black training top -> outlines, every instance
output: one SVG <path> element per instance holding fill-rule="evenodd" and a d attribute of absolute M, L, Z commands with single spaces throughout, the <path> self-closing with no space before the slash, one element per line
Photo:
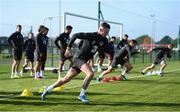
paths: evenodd
<path fill-rule="evenodd" d="M 109 50 L 112 54 L 113 53 L 115 52 L 114 49 L 114 43 L 111 41 L 110 40 L 108 44 Z"/>
<path fill-rule="evenodd" d="M 12 48 L 13 46 L 14 50 L 22 50 L 23 48 L 23 46 L 24 42 L 22 41 L 24 41 L 23 38 L 22 34 L 20 32 L 16 32 L 12 34 L 8 39 L 8 41 Z"/>
<path fill-rule="evenodd" d="M 156 58 L 161 59 L 162 59 L 166 54 L 168 58 L 171 58 L 171 49 L 170 49 L 166 47 L 157 47 L 152 50 L 154 51 L 158 51 L 157 56 L 156 54 Z"/>
<path fill-rule="evenodd" d="M 81 48 L 76 54 L 75 56 L 77 56 L 79 58 L 83 59 L 88 60 L 96 53 L 98 49 L 103 48 L 105 52 L 107 52 L 109 55 L 108 43 L 108 39 L 105 37 L 103 37 L 96 32 L 91 32 L 93 33 L 77 33 L 73 35 L 68 45 L 68 47 L 70 47 L 71 49 L 72 45 L 76 39 L 81 39 L 85 40 L 83 42 L 83 44 Z"/>
<path fill-rule="evenodd" d="M 47 52 L 48 38 L 47 36 L 40 33 L 38 33 L 36 39 L 36 48 L 38 52 L 43 53 Z"/>
<path fill-rule="evenodd" d="M 128 41 L 123 39 L 118 43 L 117 48 L 120 49 L 129 43 L 128 42 Z"/>
<path fill-rule="evenodd" d="M 81 41 L 79 42 L 77 47 L 79 48 L 77 49 L 81 49 L 83 44 L 83 40 L 79 40 Z"/>
<path fill-rule="evenodd" d="M 130 56 L 137 53 L 137 51 L 133 49 L 133 47 L 128 44 L 129 45 L 126 45 L 119 50 L 117 52 L 114 57 L 116 59 L 124 59 L 126 56 L 128 60 Z"/>
<path fill-rule="evenodd" d="M 70 40 L 69 35 L 69 33 L 65 33 L 65 32 L 61 34 L 55 39 L 55 42 L 54 42 L 56 46 L 60 49 L 61 48 L 66 49 L 69 41 Z M 58 42 L 60 41 L 60 46 Z"/>
<path fill-rule="evenodd" d="M 26 41 L 25 39 L 24 46 L 24 50 L 27 52 L 34 53 L 36 47 L 35 40 L 33 39 L 27 39 Z"/>

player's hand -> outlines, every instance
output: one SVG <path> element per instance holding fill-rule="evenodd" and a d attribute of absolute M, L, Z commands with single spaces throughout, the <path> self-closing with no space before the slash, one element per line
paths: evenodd
<path fill-rule="evenodd" d="M 64 53 L 65 57 L 70 57 L 71 55 L 71 49 L 69 48 L 67 48 L 65 54 Z"/>
<path fill-rule="evenodd" d="M 147 53 L 149 53 L 153 50 L 152 49 L 151 47 L 148 51 L 147 49 Z"/>

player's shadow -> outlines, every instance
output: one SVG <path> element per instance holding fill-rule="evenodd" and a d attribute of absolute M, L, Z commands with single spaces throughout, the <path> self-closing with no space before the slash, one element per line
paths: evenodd
<path fill-rule="evenodd" d="M 6 96 L 11 95 L 18 95 L 22 93 L 20 92 L 0 92 L 0 98 L 1 96 L 5 96 L 8 95 Z"/>
<path fill-rule="evenodd" d="M 103 95 L 135 95 L 133 94 L 126 94 L 114 93 L 100 92 L 88 92 L 87 95 L 90 96 Z M 80 92 L 72 92 L 66 91 L 68 92 L 52 92 L 51 95 L 65 95 L 74 96 L 78 96 Z"/>
<path fill-rule="evenodd" d="M 8 72 L 0 72 L 0 74 L 6 74 L 10 72 Z"/>
<path fill-rule="evenodd" d="M 39 106 L 48 105 L 46 106 L 50 105 L 48 106 L 53 105 L 51 106 L 56 105 L 59 103 L 50 102 L 46 102 L 39 100 L 39 102 L 34 101 L 36 102 L 34 102 L 29 100 L 21 100 L 23 101 L 19 100 L 0 100 L 0 104 L 4 104 L 4 105 L 8 104 L 17 105 L 30 105 Z"/>

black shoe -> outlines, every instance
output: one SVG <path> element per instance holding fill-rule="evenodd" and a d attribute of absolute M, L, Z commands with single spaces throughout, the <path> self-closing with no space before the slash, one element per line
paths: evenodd
<path fill-rule="evenodd" d="M 127 79 L 125 75 L 121 75 L 123 80 L 127 80 Z"/>
<path fill-rule="evenodd" d="M 139 72 L 143 75 L 145 75 L 145 73 L 143 71 Z"/>
<path fill-rule="evenodd" d="M 98 83 L 101 82 L 102 78 L 97 77 L 96 80 Z"/>

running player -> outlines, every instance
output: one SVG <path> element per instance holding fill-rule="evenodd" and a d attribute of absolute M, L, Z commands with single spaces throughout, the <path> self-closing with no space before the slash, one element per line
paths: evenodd
<path fill-rule="evenodd" d="M 34 53 L 36 46 L 33 33 L 31 31 L 28 35 L 28 39 L 27 40 L 26 39 L 24 43 L 25 57 L 25 62 L 23 66 L 23 68 L 21 72 L 21 76 L 23 76 L 23 72 L 24 73 L 26 68 L 30 61 L 31 67 L 31 72 L 30 76 L 33 76 L 33 67 L 34 57 Z"/>
<path fill-rule="evenodd" d="M 125 34 L 120 42 L 118 43 L 117 48 L 120 49 L 126 45 L 128 44 L 128 37 L 130 37 L 126 34 Z"/>
<path fill-rule="evenodd" d="M 118 78 L 118 80 L 120 76 L 121 78 L 122 76 L 123 80 L 126 80 L 126 74 L 133 68 L 131 64 L 129 63 L 129 59 L 130 55 L 134 54 L 135 53 L 137 52 L 135 51 L 133 51 L 133 49 L 136 45 L 137 44 L 136 40 L 131 40 L 129 44 L 127 45 L 126 45 L 119 50 L 118 51 L 115 55 L 111 64 L 108 68 L 108 69 L 102 72 L 97 78 L 97 82 L 100 82 L 101 81 L 103 76 L 113 71 L 115 67 L 116 69 L 117 67 L 117 65 L 120 64 L 120 65 L 125 67 L 126 68 L 125 71 L 124 70 Z M 128 56 L 128 60 L 127 58 Z"/>
<path fill-rule="evenodd" d="M 43 33 L 43 39 L 44 53 L 44 57 L 42 61 L 41 69 L 40 73 L 40 77 L 43 77 L 41 78 L 45 77 L 44 73 L 46 58 L 47 60 L 47 53 L 48 41 L 49 37 L 47 35 L 49 31 L 49 30 L 46 26 Z"/>
<path fill-rule="evenodd" d="M 89 103 L 89 101 L 86 97 L 85 93 L 88 86 L 94 75 L 94 73 L 91 68 L 89 64 L 87 64 L 87 62 L 90 58 L 92 56 L 96 53 L 98 48 L 101 47 L 103 47 L 107 53 L 108 47 L 108 41 L 106 37 L 109 32 L 110 28 L 110 26 L 108 23 L 102 22 L 97 32 L 89 33 L 77 33 L 73 35 L 70 41 L 66 50 L 65 56 L 67 57 L 71 55 L 71 49 L 72 45 L 76 39 L 83 39 L 84 41 L 84 43 L 81 49 L 75 55 L 73 59 L 74 65 L 72 66 L 64 77 L 53 84 L 44 89 L 44 91 L 42 95 L 42 100 L 45 100 L 46 95 L 52 90 L 57 87 L 61 86 L 66 83 L 70 81 L 73 77 L 77 76 L 81 71 L 86 74 L 86 76 L 83 82 L 82 88 L 79 97 L 78 95 L 78 99 L 82 101 L 84 103 Z"/>
<path fill-rule="evenodd" d="M 158 52 L 154 60 L 154 61 L 151 66 L 146 67 L 141 73 L 143 75 L 149 70 L 151 70 L 155 68 L 159 63 L 160 65 L 160 69 L 158 73 L 158 75 L 163 76 L 163 71 L 167 65 L 165 60 L 165 56 L 166 54 L 168 58 L 171 58 L 171 53 L 173 46 L 173 44 L 169 44 L 168 47 L 157 47 L 153 49 L 148 50 L 148 54 L 149 53 L 153 51 L 158 51 Z"/>
<path fill-rule="evenodd" d="M 11 78 L 15 78 L 18 77 L 19 68 L 20 62 L 22 58 L 23 42 L 24 44 L 23 39 L 23 35 L 21 33 L 22 28 L 21 25 L 17 25 L 16 30 L 16 32 L 11 35 L 8 39 L 9 44 L 10 44 L 13 49 L 13 53 L 14 61 L 13 59 L 12 69 Z"/>
<path fill-rule="evenodd" d="M 69 25 L 67 26 L 66 27 L 65 32 L 59 35 L 55 40 L 55 45 L 59 48 L 60 52 L 60 58 L 61 56 L 59 67 L 59 72 L 62 72 L 63 70 L 64 62 L 68 59 L 70 62 L 69 69 L 71 67 L 73 63 L 72 60 L 72 56 L 66 58 L 65 55 L 64 56 L 69 40 L 71 39 L 69 37 L 72 31 L 73 27 Z"/>

